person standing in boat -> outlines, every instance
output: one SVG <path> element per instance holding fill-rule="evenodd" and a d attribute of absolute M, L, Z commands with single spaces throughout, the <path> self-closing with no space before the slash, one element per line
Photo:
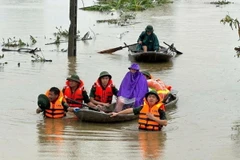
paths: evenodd
<path fill-rule="evenodd" d="M 146 30 L 142 32 L 139 37 L 137 41 L 138 43 L 137 47 L 136 48 L 137 51 L 141 51 L 145 52 L 150 51 L 157 51 L 155 52 L 159 51 L 159 41 L 155 33 L 153 33 L 154 29 L 153 31 L 153 26 L 149 25 L 144 29 Z"/>
<path fill-rule="evenodd" d="M 75 108 L 82 108 L 83 101 L 91 108 L 92 108 L 95 110 L 99 110 L 97 105 L 93 104 L 90 100 L 88 95 L 85 89 L 84 88 L 84 82 L 81 80 L 80 79 L 78 75 L 74 74 L 67 78 L 66 85 L 63 89 L 63 93 L 69 106 Z"/>
<path fill-rule="evenodd" d="M 169 94 L 170 94 L 171 90 L 172 87 L 168 85 L 165 84 L 162 80 L 158 79 L 153 79 L 150 73 L 146 71 L 142 71 L 143 75 L 146 77 L 149 89 L 152 90 L 152 89 L 157 91 L 158 94 L 160 98 L 160 101 L 163 102 Z"/>
<path fill-rule="evenodd" d="M 128 68 L 129 70 L 123 79 L 121 83 L 120 88 L 118 93 L 118 97 L 116 106 L 115 111 L 117 112 L 121 111 L 124 107 L 139 106 L 143 104 L 144 95 L 148 92 L 147 80 L 146 79 L 144 75 L 139 71 L 140 69 L 139 65 L 135 63 L 134 63 Z"/>
<path fill-rule="evenodd" d="M 163 103 L 161 102 L 157 92 L 153 90 L 145 94 L 144 103 L 144 104 L 136 108 L 129 108 L 121 111 L 117 113 L 113 112 L 109 115 L 112 117 L 123 114 L 127 114 L 134 113 L 135 115 L 139 115 L 139 119 L 138 121 L 139 125 L 139 129 L 144 130 L 159 131 L 161 130 L 163 126 L 167 126 L 167 122 L 165 112 L 160 108 L 165 108 Z"/>
<path fill-rule="evenodd" d="M 73 112 L 73 108 L 70 108 L 65 101 L 63 94 L 58 88 L 54 87 L 53 87 L 44 94 L 40 94 L 38 97 L 38 106 L 40 106 L 36 109 L 36 113 L 40 113 L 43 112 L 43 115 L 48 118 L 63 118 L 65 115 L 66 117 L 66 112 L 69 111 Z"/>
<path fill-rule="evenodd" d="M 113 83 L 112 78 L 112 76 L 106 71 L 102 71 L 99 76 L 99 77 L 95 83 L 93 85 L 90 92 L 90 100 L 93 104 L 97 105 L 104 106 L 108 107 L 112 102 L 113 95 L 117 96 L 118 92 L 118 90 Z"/>

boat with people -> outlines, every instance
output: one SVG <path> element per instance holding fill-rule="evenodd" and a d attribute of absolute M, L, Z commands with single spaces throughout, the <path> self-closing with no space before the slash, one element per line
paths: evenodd
<path fill-rule="evenodd" d="M 108 107 L 104 107 L 103 110 L 104 111 L 98 111 L 90 109 L 88 108 L 90 107 L 84 107 L 73 113 L 78 117 L 78 119 L 81 121 L 85 122 L 102 123 L 113 123 L 130 121 L 138 119 L 138 115 L 131 114 L 125 115 L 119 115 L 114 117 L 110 117 L 109 113 L 114 111 L 116 104 L 115 102 Z M 172 96 L 168 96 L 170 97 L 170 99 L 166 99 L 165 104 L 166 111 L 168 108 L 171 108 L 176 105 L 176 104 L 178 100 L 177 92 L 172 92 Z"/>
<path fill-rule="evenodd" d="M 128 47 L 129 53 L 129 58 L 131 61 L 142 62 L 154 62 L 152 63 L 161 62 L 165 62 L 169 61 L 177 55 L 177 53 L 174 48 L 174 46 L 173 44 L 167 47 L 159 46 L 159 50 L 158 52 L 154 51 L 149 51 L 145 52 L 136 50 L 137 46 L 137 44 L 136 44 Z M 125 45 L 127 45 L 126 43 Z"/>

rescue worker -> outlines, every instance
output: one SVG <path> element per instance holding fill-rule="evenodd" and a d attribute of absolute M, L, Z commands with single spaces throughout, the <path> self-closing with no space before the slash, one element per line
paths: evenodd
<path fill-rule="evenodd" d="M 75 74 L 67 78 L 66 86 L 63 89 L 63 93 L 69 106 L 75 108 L 82 108 L 83 106 L 83 101 L 91 108 L 95 110 L 99 110 L 98 106 L 94 104 L 90 101 L 89 97 L 85 89 L 84 88 L 84 84 L 82 80 L 80 80 L 79 76 Z"/>
<path fill-rule="evenodd" d="M 99 77 L 95 83 L 93 85 L 90 92 L 90 100 L 93 104 L 102 106 L 106 106 L 108 107 L 112 102 L 113 95 L 117 96 L 118 92 L 118 89 L 113 85 L 112 76 L 106 71 L 102 71 L 99 76 Z"/>
<path fill-rule="evenodd" d="M 65 101 L 64 96 L 63 98 L 63 94 L 58 88 L 54 87 L 53 87 L 44 94 L 40 94 L 38 97 L 38 106 L 39 106 L 36 111 L 36 113 L 44 112 L 43 113 L 43 115 L 48 118 L 62 118 L 67 114 L 64 114 L 68 111 L 69 111 L 73 112 L 73 108 L 70 108 Z"/>
<path fill-rule="evenodd" d="M 165 113 L 161 108 L 162 105 L 164 105 L 161 101 L 160 103 L 160 99 L 156 91 L 155 92 L 154 90 L 147 93 L 146 94 L 144 99 L 144 103 L 143 105 L 136 108 L 129 108 L 121 111 L 117 113 L 113 112 L 112 112 L 110 116 L 112 117 L 123 114 L 127 114 L 134 113 L 135 115 L 139 115 L 139 119 L 138 121 L 139 125 L 139 129 L 143 130 L 160 131 L 163 126 L 167 126 L 167 122 L 166 118 Z"/>
<path fill-rule="evenodd" d="M 137 41 L 138 43 L 137 47 L 136 48 L 137 51 L 142 51 L 143 49 L 143 52 L 152 51 L 157 51 L 155 52 L 159 51 L 159 42 L 157 37 L 156 34 L 153 33 L 154 29 L 153 31 L 153 26 L 149 25 L 144 29 L 146 30 L 142 32 L 139 37 Z"/>

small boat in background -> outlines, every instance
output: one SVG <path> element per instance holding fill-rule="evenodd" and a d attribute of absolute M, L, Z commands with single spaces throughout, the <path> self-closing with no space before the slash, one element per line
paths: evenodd
<path fill-rule="evenodd" d="M 145 52 L 141 51 L 136 51 L 136 48 L 137 44 L 128 47 L 129 51 L 129 58 L 131 61 L 142 62 L 150 62 L 154 63 L 159 62 L 165 62 L 169 61 L 174 57 L 175 57 L 177 53 L 176 53 L 174 49 L 172 49 L 173 44 L 167 48 L 166 48 L 162 46 L 159 47 L 159 51 L 158 52 L 152 51 Z"/>

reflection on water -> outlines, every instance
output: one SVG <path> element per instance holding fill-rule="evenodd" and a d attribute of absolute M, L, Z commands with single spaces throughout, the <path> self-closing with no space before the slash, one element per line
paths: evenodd
<path fill-rule="evenodd" d="M 164 149 L 164 144 L 166 140 L 166 134 L 163 132 L 153 132 L 145 131 L 147 132 L 141 131 L 139 131 L 138 136 L 139 143 L 142 157 L 142 159 L 146 160 L 149 159 L 153 160 L 157 160 L 161 159 L 162 153 Z"/>
<path fill-rule="evenodd" d="M 77 58 L 72 56 L 70 57 L 68 57 L 68 75 L 77 74 L 76 71 L 77 73 L 76 67 L 77 69 L 77 62 L 76 64 Z"/>
<path fill-rule="evenodd" d="M 66 131 L 69 123 L 74 123 L 73 120 L 69 121 L 65 119 L 50 119 L 46 118 L 38 124 L 37 125 L 38 133 L 38 137 L 39 157 L 43 159 L 63 159 L 63 157 L 68 158 L 74 158 L 78 159 L 79 155 L 78 151 L 79 149 L 77 143 L 74 139 L 71 139 L 71 141 L 69 141 L 69 137 Z"/>

